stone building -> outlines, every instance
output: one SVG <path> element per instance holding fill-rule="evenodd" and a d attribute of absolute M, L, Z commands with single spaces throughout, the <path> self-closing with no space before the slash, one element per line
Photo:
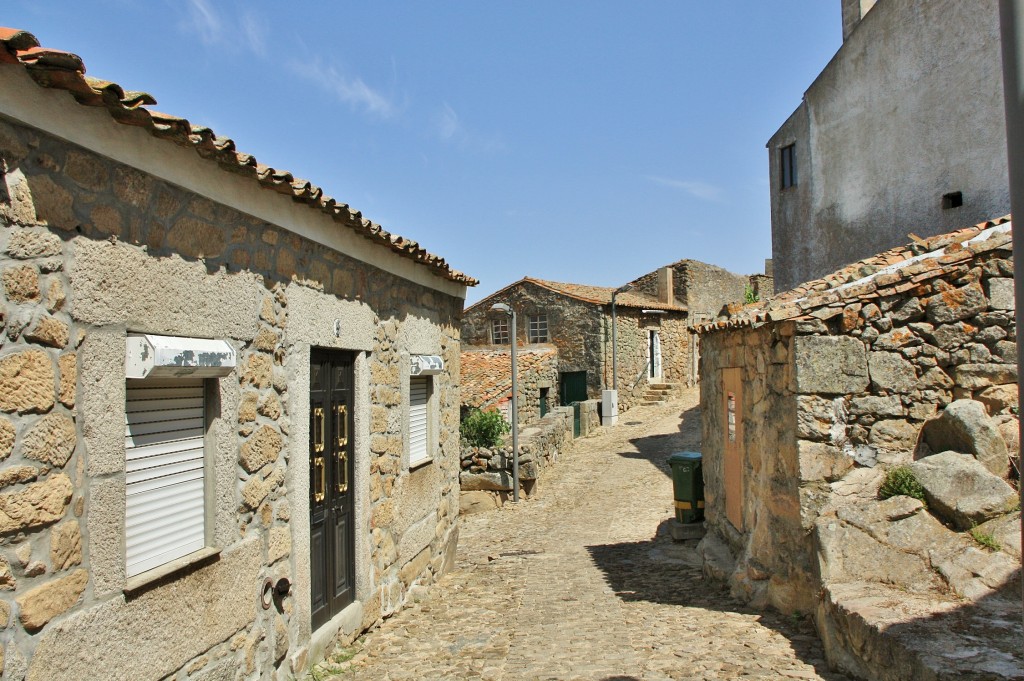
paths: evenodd
<path fill-rule="evenodd" d="M 0 316 L 0 651 L 5 679 L 288 679 L 301 677 L 334 641 L 353 637 L 403 605 L 413 584 L 431 582 L 452 563 L 458 534 L 460 320 L 466 287 L 477 283 L 414 243 L 386 231 L 308 182 L 261 163 L 209 129 L 151 110 L 152 96 L 88 77 L 78 56 L 42 47 L 26 32 L 0 28 L 0 276 L 3 296 Z"/>
<path fill-rule="evenodd" d="M 613 288 L 554 282 L 527 277 L 492 294 L 465 310 L 463 321 L 463 341 L 468 346 L 508 344 L 510 328 L 506 314 L 490 310 L 495 303 L 506 303 L 516 310 L 518 343 L 523 346 L 535 343 L 550 343 L 557 347 L 558 369 L 558 404 L 601 398 L 601 390 L 612 388 L 613 376 L 611 303 Z M 642 400 L 651 388 L 692 380 L 686 308 L 672 299 L 670 287 L 660 298 L 633 291 L 617 294 L 616 301 L 618 352 L 618 397 L 620 409 L 625 410 Z"/>
<path fill-rule="evenodd" d="M 772 250 L 778 290 L 785 290 L 884 249 L 904 244 L 910 232 L 925 238 L 1010 212 L 997 0 L 842 0 L 843 46 L 807 90 L 798 108 L 768 142 L 772 225 Z"/>
<path fill-rule="evenodd" d="M 999 628 L 1000 619 L 1019 615 L 1020 531 L 1017 492 L 1008 484 L 1010 455 L 1017 455 L 1017 382 L 1011 225 L 1003 218 L 887 251 L 777 296 L 769 305 L 753 305 L 700 327 L 704 477 L 708 533 L 701 547 L 707 572 L 728 581 L 734 594 L 759 606 L 772 606 L 787 612 L 813 613 L 831 663 L 861 679 L 976 678 L 960 675 L 986 668 L 994 678 L 1018 678 L 1024 671 L 1017 629 Z M 906 465 L 923 485 L 927 505 L 903 495 L 879 502 L 879 488 L 888 471 Z M 978 543 L 982 536 L 994 537 L 984 550 Z"/>
<path fill-rule="evenodd" d="M 510 346 L 473 346 L 465 345 L 461 354 L 461 403 L 464 409 L 478 408 L 482 410 L 499 409 L 509 421 L 509 411 L 512 392 L 511 379 L 511 355 Z M 534 344 L 520 348 L 517 355 L 518 390 L 520 398 L 518 413 L 520 423 L 525 425 L 539 420 L 555 406 L 557 398 L 558 364 L 557 348 L 550 344 Z"/>
<path fill-rule="evenodd" d="M 743 301 L 748 290 L 766 297 L 771 296 L 771 277 L 766 275 L 737 275 L 717 266 L 689 259 L 683 259 L 629 282 L 638 291 L 653 296 L 660 296 L 659 288 L 665 281 L 671 281 L 674 301 L 685 306 L 691 323 L 714 319 L 725 304 Z M 672 276 L 666 277 L 664 273 L 665 268 L 672 270 Z"/>

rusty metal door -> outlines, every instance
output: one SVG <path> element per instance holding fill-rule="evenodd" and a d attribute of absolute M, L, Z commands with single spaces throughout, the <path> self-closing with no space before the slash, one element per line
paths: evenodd
<path fill-rule="evenodd" d="M 744 453 L 743 449 L 742 368 L 722 368 L 724 432 L 724 449 L 723 472 L 725 487 L 725 502 L 727 518 L 736 529 L 743 531 L 743 500 L 744 484 L 743 471 Z"/>
<path fill-rule="evenodd" d="M 355 567 L 353 480 L 353 460 L 354 444 L 352 439 L 354 363 L 354 353 L 314 349 L 311 354 L 310 382 L 310 538 L 312 585 L 312 628 L 316 629 L 353 602 Z"/>

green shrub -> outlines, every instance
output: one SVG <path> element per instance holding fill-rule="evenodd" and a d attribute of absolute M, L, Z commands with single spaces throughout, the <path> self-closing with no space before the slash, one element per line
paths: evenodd
<path fill-rule="evenodd" d="M 758 294 L 750 284 L 746 284 L 744 292 L 744 300 L 745 304 L 751 304 L 757 302 L 759 302 L 760 298 Z"/>
<path fill-rule="evenodd" d="M 482 447 L 494 447 L 501 444 L 504 435 L 509 432 L 510 426 L 505 420 L 502 414 L 496 410 L 483 411 L 473 408 L 461 423 L 461 437 L 469 446 Z"/>
<path fill-rule="evenodd" d="M 879 488 L 878 495 L 880 499 L 887 499 L 894 496 L 903 495 L 925 501 L 925 490 L 908 466 L 899 466 L 888 470 L 885 479 Z"/>

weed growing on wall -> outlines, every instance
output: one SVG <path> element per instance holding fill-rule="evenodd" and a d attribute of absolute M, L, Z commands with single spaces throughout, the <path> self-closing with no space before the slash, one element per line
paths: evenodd
<path fill-rule="evenodd" d="M 461 437 L 469 446 L 480 447 L 494 447 L 501 444 L 504 435 L 509 432 L 510 426 L 505 420 L 501 413 L 495 410 L 483 411 L 474 408 L 461 422 L 460 433 Z"/>
<path fill-rule="evenodd" d="M 889 470 L 878 492 L 879 499 L 887 499 L 894 496 L 903 495 L 925 501 L 925 490 L 908 466 L 899 466 Z"/>

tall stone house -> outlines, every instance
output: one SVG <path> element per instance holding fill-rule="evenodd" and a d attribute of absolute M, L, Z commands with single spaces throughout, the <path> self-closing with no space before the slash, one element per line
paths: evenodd
<path fill-rule="evenodd" d="M 696 342 L 687 329 L 690 322 L 690 305 L 712 317 L 728 302 L 742 301 L 749 279 L 697 261 L 683 260 L 633 280 L 615 295 L 616 311 L 618 405 L 624 411 L 646 398 L 657 399 L 674 385 L 685 385 L 696 381 Z M 509 343 L 508 316 L 490 309 L 496 303 L 506 303 L 517 311 L 519 345 L 550 343 L 558 348 L 558 404 L 601 398 L 602 390 L 613 387 L 612 316 L 611 301 L 616 288 L 549 281 L 525 277 L 465 309 L 463 338 L 466 345 L 505 345 Z"/>
<path fill-rule="evenodd" d="M 998 11 L 997 0 L 842 0 L 843 45 L 807 90 L 798 108 L 768 141 L 773 258 L 778 290 L 786 290 L 882 250 L 905 243 L 910 233 L 926 238 L 1010 212 Z"/>
<path fill-rule="evenodd" d="M 6 679 L 300 679 L 335 641 L 350 639 L 404 605 L 414 584 L 432 582 L 452 564 L 458 533 L 460 323 L 466 288 L 477 283 L 419 245 L 387 231 L 309 182 L 261 163 L 209 129 L 151 109 L 152 96 L 87 76 L 80 57 L 43 47 L 27 32 L 0 27 L 0 331 L 0 650 Z"/>
<path fill-rule="evenodd" d="M 813 615 L 831 665 L 861 679 L 974 678 L 983 669 L 987 679 L 1019 678 L 1024 671 L 1017 627 L 1001 627 L 999 620 L 1015 621 L 1020 611 L 1020 520 L 1018 492 L 1006 482 L 1019 449 L 1017 354 L 1011 225 L 1006 217 L 884 251 L 776 296 L 768 305 L 752 305 L 695 328 L 701 337 L 701 407 L 707 534 L 701 546 L 706 572 L 727 582 L 735 595 L 752 604 Z M 901 492 L 883 501 L 879 490 L 889 470 L 907 465 L 924 487 L 926 504 Z M 989 537 L 988 548 L 981 548 L 978 537 Z"/>

